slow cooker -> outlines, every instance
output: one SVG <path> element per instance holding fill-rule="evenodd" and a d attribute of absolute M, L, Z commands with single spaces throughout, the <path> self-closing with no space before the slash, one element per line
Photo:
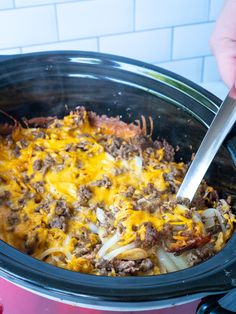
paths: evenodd
<path fill-rule="evenodd" d="M 196 151 L 221 102 L 218 98 L 190 81 L 173 73 L 152 65 L 118 56 L 88 52 L 60 51 L 0 57 L 0 108 L 17 119 L 44 116 L 57 116 L 61 117 L 79 105 L 98 113 L 110 116 L 120 116 L 124 121 L 131 122 L 140 119 L 141 115 L 153 118 L 154 124 L 153 138 L 164 138 L 179 149 L 176 158 L 179 160 L 190 161 L 192 153 Z M 22 287 L 49 298 L 82 307 L 106 310 L 133 311 L 151 310 L 188 302 L 210 295 L 214 295 L 199 308 L 199 313 L 214 313 L 208 309 L 214 309 L 215 313 L 222 313 L 219 305 L 215 305 L 216 300 L 220 299 L 219 303 L 228 310 L 236 310 L 236 241 L 235 233 L 222 251 L 203 263 L 185 270 L 158 276 L 130 277 L 119 277 L 115 278 L 82 274 L 55 267 L 26 255 L 0 240 L 0 276 Z M 224 194 L 232 196 L 232 206 L 236 209 L 236 128 L 234 127 L 213 162 L 206 176 L 207 181 Z M 11 119 L 0 113 L 0 123 L 12 123 Z"/>

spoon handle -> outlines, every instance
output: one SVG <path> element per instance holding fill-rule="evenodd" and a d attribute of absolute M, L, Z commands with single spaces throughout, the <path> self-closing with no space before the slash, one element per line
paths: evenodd
<path fill-rule="evenodd" d="M 188 198 L 191 202 L 199 186 L 209 166 L 212 161 L 225 138 L 233 126 L 236 120 L 236 89 L 234 85 L 230 90 L 227 96 L 221 105 L 206 134 L 190 166 L 180 187 L 176 197 L 179 198 Z"/>

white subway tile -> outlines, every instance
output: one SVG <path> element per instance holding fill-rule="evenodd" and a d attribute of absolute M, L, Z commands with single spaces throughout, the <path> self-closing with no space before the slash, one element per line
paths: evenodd
<path fill-rule="evenodd" d="M 86 40 L 71 41 L 65 42 L 61 42 L 50 44 L 44 45 L 40 45 L 25 47 L 22 48 L 22 52 L 24 53 L 42 51 L 47 51 L 52 50 L 50 51 L 57 50 L 76 50 L 93 51 L 97 51 L 97 39 L 84 39 Z"/>
<path fill-rule="evenodd" d="M 182 25 L 180 24 L 193 23 L 207 21 L 208 15 L 208 10 L 209 0 L 145 0 L 136 0 L 136 30 L 169 26 Z"/>
<path fill-rule="evenodd" d="M 132 31 L 134 22 L 133 9 L 133 0 L 91 0 L 89 1 L 80 1 L 76 3 L 61 4 L 57 5 L 59 33 L 60 40 L 65 40 L 84 37 L 90 37 L 102 35 L 126 32 Z"/>
<path fill-rule="evenodd" d="M 55 12 L 53 7 L 47 6 L 45 7 L 29 8 L 13 10 L 0 11 L 0 49 L 3 48 L 20 47 L 26 45 L 30 45 L 50 42 L 51 41 L 55 41 L 57 38 L 55 16 Z"/>
<path fill-rule="evenodd" d="M 201 86 L 209 91 L 221 99 L 224 99 L 226 96 L 229 90 L 229 88 L 221 81 L 217 82 L 207 82 L 201 83 Z"/>
<path fill-rule="evenodd" d="M 210 54 L 209 40 L 213 29 L 214 23 L 202 23 L 204 24 L 189 25 L 191 26 L 176 27 L 174 30 L 173 53 L 173 58 L 175 59 L 193 57 L 203 56 L 209 54 Z"/>
<path fill-rule="evenodd" d="M 0 0 L 0 10 L 2 9 L 6 9 L 13 8 L 14 5 L 13 0 Z"/>
<path fill-rule="evenodd" d="M 222 8 L 225 1 L 226 0 L 211 0 L 210 5 L 210 14 L 209 19 L 212 20 L 216 20 L 216 19 L 218 16 Z"/>
<path fill-rule="evenodd" d="M 9 55 L 20 54 L 21 52 L 20 48 L 15 48 L 11 49 L 1 49 L 0 51 L 0 55 Z"/>
<path fill-rule="evenodd" d="M 21 7 L 32 6 L 37 5 L 50 4 L 66 2 L 72 1 L 70 0 L 15 0 L 15 6 L 17 7 Z M 3 0 L 0 0 L 1 1 Z"/>
<path fill-rule="evenodd" d="M 204 66 L 203 77 L 203 81 L 215 81 L 220 80 L 220 76 L 217 65 L 216 61 L 214 56 L 208 56 L 204 58 Z"/>
<path fill-rule="evenodd" d="M 112 36 L 104 37 L 100 38 L 100 51 L 124 56 L 133 58 L 141 60 L 148 62 L 153 62 L 166 61 L 170 59 L 171 47 L 171 33 L 170 29 L 164 29 L 158 30 L 141 32 Z"/>
<path fill-rule="evenodd" d="M 195 82 L 199 82 L 201 81 L 202 67 L 202 58 L 197 58 L 195 59 L 191 59 L 176 61 L 161 63 L 156 64 L 156 65 L 171 71 L 191 80 Z"/>

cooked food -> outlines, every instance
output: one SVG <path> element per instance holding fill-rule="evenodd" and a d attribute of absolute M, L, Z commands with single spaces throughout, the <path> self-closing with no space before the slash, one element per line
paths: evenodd
<path fill-rule="evenodd" d="M 229 200 L 219 199 L 218 193 L 203 181 L 191 205 L 185 199 L 177 202 L 176 194 L 187 168 L 186 164 L 174 161 L 175 149 L 164 140 L 153 140 L 140 125 L 128 124 L 116 118 L 110 118 L 87 111 L 82 107 L 62 119 L 54 118 L 43 118 L 24 120 L 25 127 L 16 122 L 14 126 L 5 125 L 1 127 L 0 148 L 0 238 L 20 250 L 36 258 L 51 264 L 71 270 L 90 274 L 114 276 L 141 275 L 156 275 L 184 269 L 209 258 L 222 249 L 232 234 L 235 218 L 230 209 Z"/>

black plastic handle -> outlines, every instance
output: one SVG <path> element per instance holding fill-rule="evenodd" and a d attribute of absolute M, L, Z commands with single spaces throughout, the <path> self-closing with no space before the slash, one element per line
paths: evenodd
<path fill-rule="evenodd" d="M 231 293 L 224 295 L 216 295 L 205 298 L 202 301 L 198 306 L 196 314 L 227 314 L 236 313 L 236 309 L 235 308 L 236 304 L 235 291 L 231 294 Z M 224 302 L 225 303 L 230 306 L 225 306 L 229 309 L 225 309 L 227 308 L 220 306 L 223 305 L 224 307 Z M 232 304 L 232 307 L 229 305 Z"/>

